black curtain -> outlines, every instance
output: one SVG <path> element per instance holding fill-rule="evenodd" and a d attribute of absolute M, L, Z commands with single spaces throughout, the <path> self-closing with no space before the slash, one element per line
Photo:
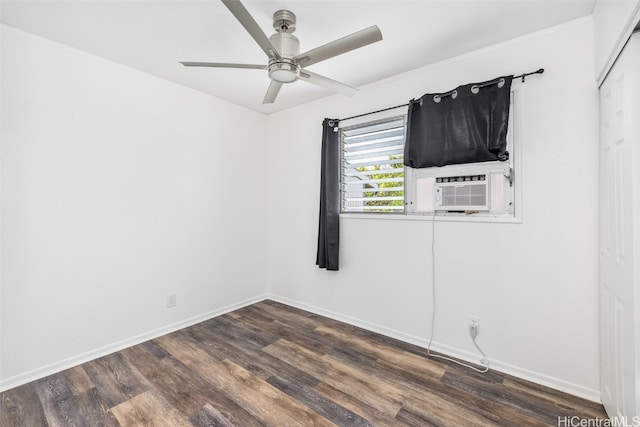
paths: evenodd
<path fill-rule="evenodd" d="M 339 257 L 339 238 L 340 228 L 339 224 L 340 204 L 340 191 L 339 187 L 340 175 L 340 139 L 337 119 L 324 119 L 323 126 L 321 168 L 320 211 L 319 216 L 318 245 L 316 263 L 319 267 L 334 271 L 339 269 L 338 261 Z"/>
<path fill-rule="evenodd" d="M 409 104 L 407 130 L 404 157 L 404 165 L 414 168 L 422 168 L 455 164 L 489 161 L 507 161 L 510 155 L 506 150 L 506 140 L 510 103 L 510 89 L 513 75 L 496 78 L 486 82 L 463 85 L 450 92 L 435 94 L 425 94 L 419 99 L 411 100 Z"/>

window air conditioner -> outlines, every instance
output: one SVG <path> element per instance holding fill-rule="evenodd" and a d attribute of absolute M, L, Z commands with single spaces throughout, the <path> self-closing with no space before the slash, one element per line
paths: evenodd
<path fill-rule="evenodd" d="M 487 175 L 470 175 L 468 176 L 440 177 L 436 178 L 434 195 L 435 199 L 435 210 L 440 211 L 486 211 L 490 209 L 489 188 Z"/>

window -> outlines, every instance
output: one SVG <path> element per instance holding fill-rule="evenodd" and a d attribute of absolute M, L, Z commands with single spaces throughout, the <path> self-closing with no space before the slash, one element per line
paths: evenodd
<path fill-rule="evenodd" d="M 342 146 L 341 161 L 342 170 L 341 189 L 341 208 L 344 213 L 353 212 L 404 213 L 405 204 L 403 155 L 405 132 L 405 116 L 366 123 L 341 129 Z"/>
<path fill-rule="evenodd" d="M 514 145 L 514 134 L 517 134 L 518 120 L 513 118 L 517 105 L 514 91 L 512 90 L 507 145 L 510 154 L 508 162 L 492 161 L 415 169 L 403 166 L 403 159 L 406 124 L 406 116 L 394 117 L 361 124 L 341 129 L 341 213 L 389 213 L 402 214 L 416 218 L 420 216 L 432 217 L 436 211 L 439 216 L 454 220 L 469 220 L 511 222 L 518 217 L 516 207 L 519 197 L 519 180 L 514 172 L 518 168 L 520 151 Z"/>

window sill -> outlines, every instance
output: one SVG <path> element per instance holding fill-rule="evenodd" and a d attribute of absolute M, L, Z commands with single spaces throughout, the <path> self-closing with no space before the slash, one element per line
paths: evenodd
<path fill-rule="evenodd" d="M 438 214 L 435 218 L 436 221 L 453 222 L 499 223 L 517 224 L 522 223 L 521 219 L 517 217 L 506 215 L 473 215 Z M 340 219 L 380 220 L 421 221 L 430 221 L 434 219 L 433 213 L 419 214 L 406 214 L 364 213 L 340 213 Z"/>

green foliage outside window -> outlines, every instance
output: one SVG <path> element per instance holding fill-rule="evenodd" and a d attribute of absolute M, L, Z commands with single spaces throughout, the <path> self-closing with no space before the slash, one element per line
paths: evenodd
<path fill-rule="evenodd" d="M 388 182 L 382 182 L 377 184 L 377 189 L 390 188 L 403 186 L 404 176 L 404 168 L 401 156 L 390 156 L 389 160 L 400 160 L 399 162 L 388 165 L 379 165 L 363 167 L 359 167 L 358 171 L 362 172 L 369 171 L 373 172 L 366 178 L 372 180 L 382 180 L 398 178 L 398 181 Z M 366 206 L 378 206 L 382 208 L 392 206 L 403 206 L 404 202 L 404 190 L 390 190 L 388 191 L 365 191 L 363 196 L 367 198 L 386 197 L 401 197 L 401 200 L 373 200 L 364 202 Z M 384 209 L 379 210 L 384 211 Z"/>

